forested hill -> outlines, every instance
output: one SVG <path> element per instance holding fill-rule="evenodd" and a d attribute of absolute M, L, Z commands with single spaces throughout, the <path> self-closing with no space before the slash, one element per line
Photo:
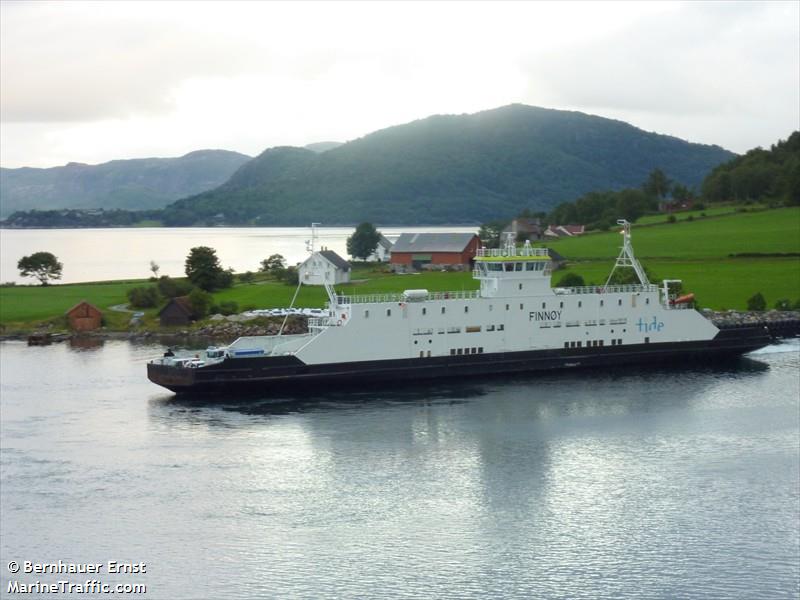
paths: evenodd
<path fill-rule="evenodd" d="M 138 210 L 160 208 L 180 198 L 214 188 L 224 182 L 243 164 L 252 158 L 243 154 L 222 150 L 200 150 L 175 158 L 156 158 L 117 160 L 97 165 L 73 163 L 61 167 L 0 169 L 0 216 L 4 217 L 16 211 L 80 208 L 97 208 Z"/>
<path fill-rule="evenodd" d="M 517 215 L 522 209 L 544 210 L 593 190 L 606 190 L 640 186 L 654 168 L 661 168 L 672 180 L 697 187 L 712 168 L 736 155 L 719 147 L 691 143 L 673 137 L 646 132 L 620 121 L 580 113 L 517 105 L 513 105 L 469 115 L 436 116 L 379 131 L 321 153 L 290 147 L 271 148 L 240 168 L 226 183 L 215 189 L 171 204 L 162 214 L 166 225 L 214 224 L 302 225 L 316 220 L 328 224 L 348 224 L 364 221 L 389 224 L 475 223 Z"/>

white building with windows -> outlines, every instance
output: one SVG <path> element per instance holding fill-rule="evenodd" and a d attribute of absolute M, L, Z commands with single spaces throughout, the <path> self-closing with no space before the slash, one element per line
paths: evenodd
<path fill-rule="evenodd" d="M 381 234 L 375 250 L 366 260 L 368 262 L 388 262 L 390 258 L 392 246 L 394 244 Z"/>
<path fill-rule="evenodd" d="M 351 271 L 350 264 L 333 251 L 322 248 L 322 250 L 313 252 L 309 258 L 298 266 L 298 272 L 300 280 L 304 285 L 317 285 L 346 283 L 350 281 Z"/>

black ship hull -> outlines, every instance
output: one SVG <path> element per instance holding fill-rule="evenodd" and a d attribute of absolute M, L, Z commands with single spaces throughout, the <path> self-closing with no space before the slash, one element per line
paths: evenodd
<path fill-rule="evenodd" d="M 148 379 L 176 393 L 206 394 L 261 393 L 290 389 L 370 382 L 413 381 L 546 370 L 586 368 L 647 363 L 697 362 L 730 358 L 764 347 L 773 341 L 764 326 L 722 330 L 710 341 L 680 342 L 540 350 L 387 360 L 380 360 L 310 365 L 293 356 L 238 358 L 196 368 L 177 367 L 153 363 L 148 364 Z"/>

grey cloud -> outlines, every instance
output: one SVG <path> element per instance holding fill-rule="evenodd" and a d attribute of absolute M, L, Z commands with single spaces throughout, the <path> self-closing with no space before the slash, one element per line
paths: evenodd
<path fill-rule="evenodd" d="M 685 4 L 680 10 L 644 20 L 626 31 L 592 43 L 530 58 L 526 66 L 532 85 L 545 86 L 554 104 L 652 112 L 675 115 L 715 115 L 726 112 L 763 113 L 766 106 L 785 117 L 789 107 L 797 105 L 798 85 L 797 26 L 790 23 L 775 23 L 774 8 L 756 3 L 715 4 Z"/>
<path fill-rule="evenodd" d="M 90 121 L 105 118 L 124 118 L 132 114 L 168 112 L 172 107 L 170 97 L 172 90 L 186 79 L 205 76 L 230 76 L 262 68 L 268 60 L 244 41 L 223 34 L 202 36 L 193 35 L 174 23 L 131 19 L 94 19 L 85 23 L 77 13 L 49 21 L 39 6 L 27 11 L 16 8 L 12 30 L 6 18 L 2 33 L 0 108 L 4 122 Z"/>

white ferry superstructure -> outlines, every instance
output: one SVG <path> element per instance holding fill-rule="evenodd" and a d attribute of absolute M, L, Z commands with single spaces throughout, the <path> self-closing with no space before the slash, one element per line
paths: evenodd
<path fill-rule="evenodd" d="M 498 249 L 480 248 L 475 258 L 473 276 L 480 281 L 480 290 L 444 292 L 411 289 L 399 294 L 343 296 L 328 287 L 327 316 L 308 319 L 308 334 L 241 337 L 225 348 L 209 348 L 200 358 L 164 356 L 147 364 L 150 380 L 175 392 L 262 391 L 301 384 L 422 379 L 676 360 L 690 360 L 739 355 L 770 344 L 770 336 L 764 327 L 722 330 L 669 291 L 676 280 L 666 280 L 660 287 L 650 283 L 632 251 L 629 223 L 622 221 L 623 245 L 615 267 L 633 267 L 639 279 L 639 284 L 551 288 L 552 261 L 547 249 L 509 243 Z"/>

